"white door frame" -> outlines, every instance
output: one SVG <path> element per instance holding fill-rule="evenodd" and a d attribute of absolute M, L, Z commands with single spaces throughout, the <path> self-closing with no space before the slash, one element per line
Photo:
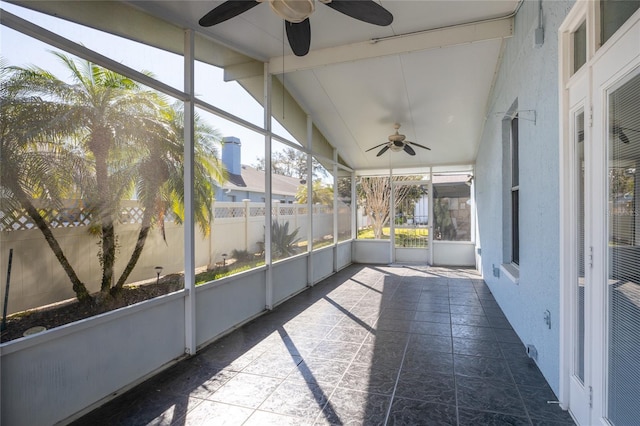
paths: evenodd
<path fill-rule="evenodd" d="M 392 257 L 392 262 L 398 261 L 412 263 L 418 262 L 430 265 L 432 264 L 433 241 L 432 210 L 432 206 L 433 198 L 431 172 L 428 179 L 405 181 L 397 181 L 391 180 L 391 193 L 390 238 Z M 399 186 L 408 186 L 410 185 L 423 185 L 427 186 L 428 196 L 428 207 L 429 211 L 427 228 L 428 232 L 428 245 L 426 249 L 420 248 L 402 248 L 399 250 L 419 252 L 418 256 L 411 256 L 405 259 L 397 260 L 397 250 L 395 244 L 395 217 L 396 213 L 395 202 L 395 189 Z"/>
<path fill-rule="evenodd" d="M 559 62 L 560 72 L 560 251 L 561 302 L 560 347 L 561 365 L 559 398 L 563 407 L 569 410 L 580 424 L 610 424 L 607 420 L 607 313 L 608 307 L 607 284 L 608 280 L 607 259 L 608 230 L 607 217 L 607 160 L 608 114 L 607 97 L 611 90 L 619 85 L 633 70 L 640 69 L 640 11 L 636 12 L 603 46 L 596 50 L 599 16 L 598 2 L 578 0 L 559 30 L 560 48 Z M 592 268 L 586 267 L 585 273 L 588 286 L 585 290 L 585 326 L 587 338 L 585 342 L 585 386 L 581 391 L 573 376 L 575 314 L 576 304 L 574 288 L 576 277 L 576 235 L 573 219 L 575 215 L 575 154 L 573 150 L 572 116 L 582 102 L 585 106 L 585 165 L 591 171 L 585 181 L 585 211 L 590 211 L 585 222 L 585 246 L 593 249 L 592 253 L 585 251 L 585 258 L 592 256 Z M 572 56 L 571 34 L 585 17 L 587 21 L 587 63 L 572 77 Z"/>
<path fill-rule="evenodd" d="M 584 381 L 580 382 L 575 373 L 576 345 L 578 305 L 576 290 L 578 279 L 577 268 L 578 256 L 576 242 L 578 238 L 575 222 L 578 212 L 576 203 L 577 173 L 576 161 L 575 116 L 581 109 L 585 115 L 584 136 L 585 158 L 585 166 L 588 166 L 589 148 L 591 144 L 590 113 L 590 69 L 585 63 L 573 76 L 573 45 L 572 34 L 581 24 L 589 19 L 587 2 L 579 2 L 574 7 L 559 30 L 560 50 L 560 140 L 560 214 L 561 226 L 560 240 L 561 314 L 560 321 L 561 345 L 560 350 L 562 374 L 560 376 L 560 400 L 563 408 L 569 409 L 576 422 L 583 424 L 590 424 L 591 370 L 591 363 L 587 362 L 588 352 L 589 321 L 585 321 L 584 370 Z M 589 247 L 589 219 L 585 208 L 584 224 L 585 228 L 585 247 Z M 585 283 L 591 282 L 590 268 L 585 264 Z M 587 205 L 587 189 L 590 185 L 585 176 L 585 186 L 583 204 Z M 587 294 L 585 290 L 585 312 L 587 305 Z M 587 46 L 587 59 L 591 50 Z M 589 252 L 585 248 L 585 256 Z M 592 37 L 587 36 L 587 41 Z"/>
<path fill-rule="evenodd" d="M 585 118 L 589 115 L 590 108 L 587 102 L 589 76 L 586 64 L 572 77 L 573 63 L 573 45 L 572 34 L 587 17 L 587 4 L 579 1 L 572 9 L 559 29 L 559 78 L 560 108 L 559 129 L 560 150 L 559 154 L 560 174 L 559 202 L 560 206 L 560 304 L 561 308 L 560 323 L 560 360 L 561 370 L 558 395 L 562 408 L 575 411 L 576 405 L 585 407 L 585 395 L 575 391 L 578 387 L 573 374 L 573 368 L 575 356 L 574 335 L 577 302 L 574 293 L 577 276 L 575 266 L 577 261 L 576 240 L 576 231 L 573 220 L 576 216 L 575 195 L 575 144 L 573 122 L 574 113 L 582 107 L 585 111 Z M 588 420 L 588 413 L 578 413 L 573 416 Z M 585 121 L 585 147 L 586 145 L 588 124 L 588 117 Z M 585 370 L 585 382 L 587 375 Z"/>

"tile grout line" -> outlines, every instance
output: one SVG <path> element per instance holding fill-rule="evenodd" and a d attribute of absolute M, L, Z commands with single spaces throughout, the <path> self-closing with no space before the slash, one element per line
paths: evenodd
<path fill-rule="evenodd" d="M 335 391 L 335 387 L 334 389 L 327 397 L 327 401 L 320 408 L 319 412 L 314 418 L 314 422 L 322 413 L 324 409 L 328 403 L 330 398 Z M 332 325 L 327 333 L 323 337 L 319 339 L 320 341 L 325 340 L 325 337 L 329 335 L 338 325 L 342 321 L 338 321 L 336 324 Z M 266 411 L 259 409 L 266 400 L 270 395 L 259 405 L 259 406 L 255 408 L 253 413 L 246 419 L 244 423 L 246 423 L 256 411 Z M 285 376 L 287 377 L 282 378 L 278 386 L 278 387 L 282 385 L 287 379 L 289 375 Z M 299 355 L 301 358 L 300 362 L 294 368 L 301 363 L 305 362 L 304 356 L 300 352 Z M 296 317 L 304 312 L 308 309 L 314 305 L 312 304 L 307 306 L 304 310 L 296 315 Z M 330 292 L 327 292 L 322 295 L 319 300 L 325 299 Z M 357 305 L 364 297 L 367 294 L 365 293 L 360 298 L 353 306 Z M 332 290 L 335 290 L 345 283 L 344 282 L 335 288 Z M 267 348 L 264 353 L 268 352 Z M 350 276 L 348 280 L 352 280 Z M 275 414 L 281 414 L 280 412 Z M 317 383 L 319 387 L 319 383 Z"/>
<path fill-rule="evenodd" d="M 342 381 L 346 373 L 353 364 L 354 359 L 362 348 L 366 340 L 366 336 L 365 336 L 359 346 L 358 349 L 351 358 L 345 370 L 337 381 L 335 386 L 331 393 L 327 396 L 327 400 L 319 412 L 314 418 L 312 424 L 316 424 L 319 418 L 322 414 L 325 408 L 329 403 L 331 398 L 338 388 L 338 384 Z M 361 301 L 362 301 L 370 290 L 369 290 L 360 297 L 360 299 L 352 306 L 354 307 Z M 387 275 L 383 274 L 373 285 L 377 284 L 379 282 Z M 393 296 L 399 287 L 396 287 L 391 296 Z M 337 323 L 331 330 L 339 325 Z M 380 312 L 376 321 L 376 323 L 379 318 Z"/>
<path fill-rule="evenodd" d="M 459 404 L 458 397 L 458 381 L 456 376 L 455 357 L 455 352 L 453 330 L 453 321 L 451 311 L 451 289 L 448 282 L 447 287 L 449 299 L 449 307 L 450 327 L 451 345 L 452 363 L 452 367 L 454 388 L 455 406 L 456 424 L 459 426 L 460 424 Z"/>
<path fill-rule="evenodd" d="M 401 374 L 405 359 L 412 333 L 409 330 L 407 341 L 406 341 L 398 371 L 391 396 L 389 401 L 389 405 L 386 413 L 383 425 L 387 425 L 388 423 L 396 393 Z M 400 287 L 398 286 L 396 290 Z"/>

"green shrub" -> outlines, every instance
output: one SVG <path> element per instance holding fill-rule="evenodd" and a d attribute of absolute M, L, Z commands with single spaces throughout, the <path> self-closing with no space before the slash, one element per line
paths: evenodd
<path fill-rule="evenodd" d="M 234 249 L 231 253 L 231 257 L 235 259 L 236 259 L 237 262 L 245 262 L 253 260 L 254 258 L 253 254 L 250 253 L 246 250 L 238 250 Z"/>
<path fill-rule="evenodd" d="M 277 222 L 272 222 L 272 236 L 271 234 L 272 242 L 272 255 L 274 259 L 278 259 L 291 256 L 295 254 L 299 253 L 300 249 L 297 245 L 300 239 L 296 237 L 300 229 L 298 228 L 289 233 L 289 222 L 287 222 L 282 225 Z"/>

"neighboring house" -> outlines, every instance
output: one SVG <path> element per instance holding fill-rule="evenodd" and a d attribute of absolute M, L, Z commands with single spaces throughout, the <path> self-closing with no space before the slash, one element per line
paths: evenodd
<path fill-rule="evenodd" d="M 216 191 L 216 201 L 238 202 L 247 199 L 253 202 L 265 202 L 265 171 L 241 164 L 241 141 L 236 137 L 225 137 L 223 140 L 222 161 L 228 172 L 228 179 L 223 186 Z M 300 179 L 276 174 L 272 174 L 272 199 L 285 203 L 291 204 L 295 202 L 296 192 L 301 184 Z"/>

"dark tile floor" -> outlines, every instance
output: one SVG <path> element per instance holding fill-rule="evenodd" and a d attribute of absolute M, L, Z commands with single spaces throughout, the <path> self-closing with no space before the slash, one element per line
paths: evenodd
<path fill-rule="evenodd" d="M 573 425 L 570 415 L 551 402 L 557 399 L 533 362 L 526 356 L 523 344 L 510 326 L 481 277 L 473 270 L 427 267 L 353 265 L 281 305 L 273 311 L 259 318 L 80 419 L 73 425 L 308 425 L 312 424 L 353 425 Z"/>

